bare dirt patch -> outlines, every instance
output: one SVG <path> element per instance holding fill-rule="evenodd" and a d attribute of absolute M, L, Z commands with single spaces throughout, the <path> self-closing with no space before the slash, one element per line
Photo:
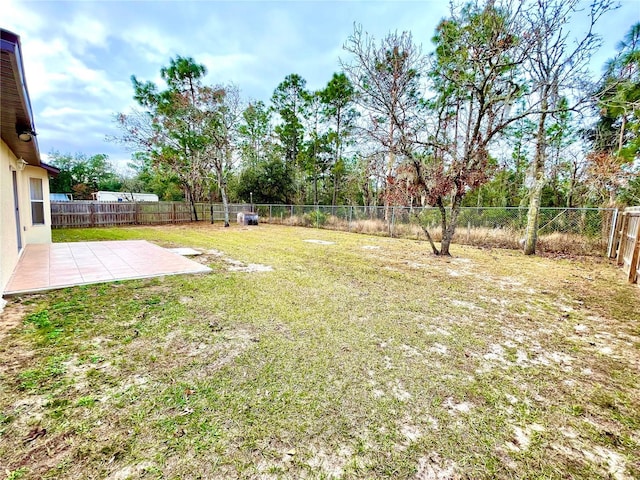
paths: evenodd
<path fill-rule="evenodd" d="M 144 478 L 145 474 L 155 465 L 150 462 L 143 462 L 141 463 L 127 466 L 117 470 L 110 474 L 105 480 L 126 480 L 132 478 Z"/>
<path fill-rule="evenodd" d="M 316 239 L 305 239 L 304 242 L 321 245 L 334 245 L 335 243 L 336 242 L 322 240 Z"/>
<path fill-rule="evenodd" d="M 328 451 L 321 447 L 311 447 L 311 458 L 306 462 L 310 467 L 322 473 L 322 475 L 332 479 L 337 479 L 343 477 L 346 464 L 353 454 L 352 448 L 346 446 L 341 446 L 332 452 Z"/>
<path fill-rule="evenodd" d="M 197 255 L 192 260 L 205 265 L 208 265 L 222 261 L 227 264 L 227 270 L 231 272 L 242 272 L 247 273 L 266 272 L 270 272 L 274 270 L 272 266 L 253 263 L 246 263 L 232 258 L 220 251 L 215 249 L 210 249 L 203 252 L 201 251 L 183 247 L 182 249 L 195 251 Z"/>
<path fill-rule="evenodd" d="M 21 325 L 23 320 L 26 315 L 28 310 L 22 303 L 15 301 L 9 301 L 3 310 L 0 310 L 0 342 L 4 340 L 10 333 L 13 329 Z"/>
<path fill-rule="evenodd" d="M 202 337 L 200 341 L 187 339 L 177 333 L 170 336 L 161 351 L 165 354 L 158 361 L 161 365 L 170 364 L 174 366 L 181 365 L 185 368 L 189 367 L 193 369 L 195 378 L 203 379 L 231 363 L 253 344 L 257 342 L 258 338 L 255 334 L 245 329 L 240 328 L 231 330 L 223 329 L 220 333 L 222 339 L 208 338 Z"/>
<path fill-rule="evenodd" d="M 427 456 L 421 458 L 418 463 L 418 471 L 415 477 L 415 480 L 457 480 L 461 479 L 460 475 L 456 472 L 456 464 L 450 460 L 442 459 L 437 453 L 433 452 Z"/>
<path fill-rule="evenodd" d="M 6 471 L 14 471 L 24 467 L 28 468 L 30 474 L 35 478 L 41 477 L 52 469 L 66 457 L 69 450 L 73 447 L 75 434 L 72 430 L 49 438 L 45 435 L 30 443 L 31 447 L 23 457 L 11 464 L 7 466 Z"/>
<path fill-rule="evenodd" d="M 229 271 L 236 272 L 245 272 L 249 273 L 258 272 L 270 272 L 274 270 L 273 267 L 267 265 L 257 264 L 250 263 L 246 265 L 234 265 L 229 267 Z"/>

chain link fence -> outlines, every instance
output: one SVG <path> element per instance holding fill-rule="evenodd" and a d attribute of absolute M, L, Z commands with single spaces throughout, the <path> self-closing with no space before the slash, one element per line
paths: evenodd
<path fill-rule="evenodd" d="M 333 206 L 254 204 L 229 204 L 230 221 L 234 222 L 238 213 L 254 210 L 258 213 L 260 222 L 331 229 L 402 238 L 425 239 L 423 228 L 427 228 L 435 242 L 441 239 L 440 223 L 441 215 L 439 208 L 429 207 L 421 208 L 401 207 Z M 576 208 L 544 208 L 540 210 L 538 236 L 538 251 L 584 255 L 600 255 L 605 254 L 612 231 L 611 223 L 616 209 Z M 194 220 L 193 207 L 185 202 L 51 202 L 52 227 L 56 228 L 81 227 L 133 224 L 139 225 L 189 222 Z M 453 243 L 518 249 L 526 235 L 527 209 L 515 207 L 494 208 L 486 207 L 463 207 L 459 214 Z M 224 217 L 222 204 L 199 204 L 194 205 L 200 221 L 221 221 Z"/>
<path fill-rule="evenodd" d="M 261 222 L 332 229 L 395 237 L 424 239 L 423 227 L 427 229 L 437 242 L 441 239 L 441 214 L 439 209 L 434 207 L 417 208 L 403 207 L 328 206 L 298 205 L 268 205 L 261 204 L 252 206 L 260 216 Z M 605 253 L 611 232 L 611 222 L 615 209 L 581 208 L 542 208 L 539 215 L 538 250 L 549 252 L 582 255 L 600 255 Z M 489 247 L 520 248 L 526 234 L 527 208 L 511 207 L 462 207 L 458 219 L 454 243 Z"/>

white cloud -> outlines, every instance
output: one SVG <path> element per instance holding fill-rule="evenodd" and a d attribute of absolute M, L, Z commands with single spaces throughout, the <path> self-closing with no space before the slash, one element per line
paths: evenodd
<path fill-rule="evenodd" d="M 72 54 L 66 42 L 60 38 L 49 41 L 36 39 L 25 42 L 24 52 L 27 83 L 32 103 L 47 105 L 56 101 L 55 94 L 65 93 L 79 95 L 75 100 L 65 95 L 66 101 L 89 101 L 95 104 L 106 103 L 115 104 L 128 101 L 130 96 L 128 79 L 111 79 L 108 70 L 89 68 L 80 57 Z"/>
<path fill-rule="evenodd" d="M 131 48 L 140 54 L 146 62 L 159 64 L 162 65 L 167 62 L 169 57 L 173 56 L 181 50 L 181 42 L 176 38 L 174 38 L 166 32 L 151 26 L 142 25 L 138 27 L 122 30 L 119 35 L 123 40 L 129 44 Z"/>
<path fill-rule="evenodd" d="M 51 71 L 49 65 L 58 60 L 62 60 L 65 55 L 65 47 L 61 39 L 53 39 L 49 41 L 45 41 L 35 37 L 23 37 L 22 41 L 23 51 L 23 60 L 27 85 L 32 102 L 51 91 L 53 82 L 59 82 L 64 80 L 65 75 L 59 72 Z"/>
<path fill-rule="evenodd" d="M 113 112 L 127 111 L 133 103 L 129 75 L 134 74 L 142 81 L 150 80 L 163 87 L 158 71 L 177 55 L 190 56 L 208 67 L 207 83 L 237 83 L 244 96 L 267 101 L 278 84 L 286 75 L 295 72 L 307 79 L 309 89 L 322 88 L 339 67 L 339 58 L 349 59 L 342 45 L 352 31 L 354 21 L 379 40 L 391 30 L 411 30 L 416 43 L 422 43 L 425 53 L 431 50 L 430 40 L 437 22 L 448 12 L 448 2 L 435 0 L 395 2 L 388 1 L 292 2 L 79 2 L 33 2 L 2 0 L 2 26 L 21 36 L 25 70 L 42 152 L 55 148 L 63 151 L 104 152 L 121 161 L 130 156 L 116 145 L 104 143 L 104 135 L 118 133 L 111 116 Z M 615 54 L 613 47 L 638 17 L 637 0 L 623 0 L 622 8 L 603 19 L 600 30 L 605 37 L 605 47 L 594 60 L 592 69 L 598 73 L 603 60 Z"/>
<path fill-rule="evenodd" d="M 40 118 L 43 119 L 52 120 L 71 117 L 78 118 L 83 122 L 87 120 L 82 119 L 88 117 L 97 119 L 108 118 L 111 114 L 111 110 L 108 108 L 96 108 L 96 105 L 87 104 L 89 105 L 75 106 L 61 106 L 63 107 L 49 106 L 45 107 L 40 113 Z"/>
<path fill-rule="evenodd" d="M 2 5 L 2 27 L 20 36 L 29 36 L 41 31 L 46 24 L 45 20 L 36 9 L 25 8 L 24 2 L 20 2 L 13 0 L 3 0 Z"/>
<path fill-rule="evenodd" d="M 69 107 L 64 107 L 58 108 L 47 106 L 40 112 L 39 117 L 42 119 L 53 119 L 63 117 L 70 115 L 77 115 L 83 113 L 80 109 Z"/>
<path fill-rule="evenodd" d="M 195 61 L 202 64 L 207 68 L 207 75 L 206 79 L 215 84 L 227 83 L 231 81 L 241 83 L 243 79 L 254 76 L 259 67 L 258 60 L 254 55 L 246 53 L 236 53 L 216 55 L 208 53 L 202 53 L 193 57 Z"/>
<path fill-rule="evenodd" d="M 73 40 L 71 47 L 75 50 L 82 52 L 89 46 L 106 47 L 108 32 L 105 24 L 98 20 L 83 13 L 79 13 L 74 15 L 71 21 L 63 24 L 62 30 Z"/>

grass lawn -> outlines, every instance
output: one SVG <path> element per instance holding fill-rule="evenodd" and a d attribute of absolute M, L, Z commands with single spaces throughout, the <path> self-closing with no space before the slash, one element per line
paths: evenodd
<path fill-rule="evenodd" d="M 0 324 L 0 474 L 9 478 L 124 479 L 345 478 L 487 479 L 494 478 L 640 478 L 640 288 L 625 283 L 622 273 L 605 260 L 525 257 L 520 252 L 453 246 L 454 258 L 431 257 L 427 243 L 330 231 L 269 225 L 224 228 L 202 225 L 53 231 L 56 241 L 146 239 L 164 246 L 193 247 L 207 252 L 198 259 L 214 268 L 214 273 L 85 286 L 10 299 Z"/>

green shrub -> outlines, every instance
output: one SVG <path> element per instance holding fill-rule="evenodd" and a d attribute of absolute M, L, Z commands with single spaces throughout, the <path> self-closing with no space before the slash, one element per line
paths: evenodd
<path fill-rule="evenodd" d="M 305 214 L 304 217 L 305 224 L 308 226 L 313 226 L 317 227 L 325 225 L 327 218 L 327 214 L 317 210 L 315 210 Z"/>

